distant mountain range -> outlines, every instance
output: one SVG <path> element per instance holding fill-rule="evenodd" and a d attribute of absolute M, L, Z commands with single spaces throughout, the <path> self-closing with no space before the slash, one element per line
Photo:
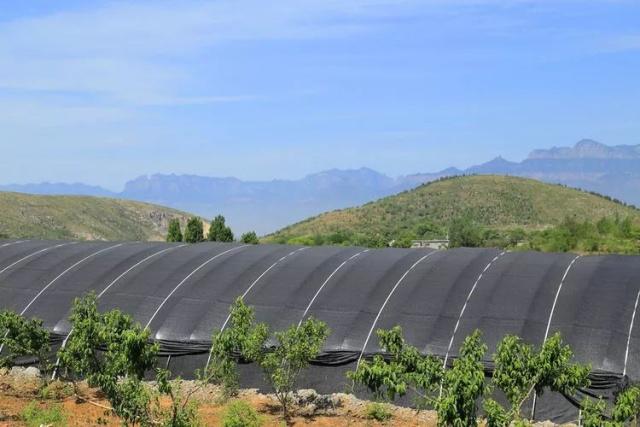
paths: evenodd
<path fill-rule="evenodd" d="M 236 232 L 254 229 L 260 234 L 268 233 L 308 217 L 327 211 L 358 205 L 412 188 L 441 177 L 465 174 L 495 174 L 521 176 L 602 193 L 630 204 L 640 205 L 640 146 L 608 146 L 592 140 L 583 140 L 571 147 L 555 147 L 548 150 L 535 150 L 522 162 L 511 162 L 500 157 L 467 169 L 448 168 L 438 172 L 413 174 L 393 178 L 367 168 L 352 170 L 330 170 L 310 175 L 298 180 L 244 181 L 234 178 L 223 178 L 188 175 L 160 174 L 139 177 L 126 183 L 124 191 L 117 193 L 98 187 L 81 184 L 36 184 L 0 186 L 1 190 L 40 194 L 70 194 L 115 197 L 160 204 L 210 217 L 222 212 Z"/>

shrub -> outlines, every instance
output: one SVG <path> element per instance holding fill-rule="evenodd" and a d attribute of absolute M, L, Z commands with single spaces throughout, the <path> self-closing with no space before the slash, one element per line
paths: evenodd
<path fill-rule="evenodd" d="M 43 399 L 48 399 L 59 400 L 71 396 L 74 392 L 73 388 L 70 383 L 56 380 L 39 388 L 38 392 L 38 396 Z"/>
<path fill-rule="evenodd" d="M 386 405 L 378 402 L 374 402 L 367 405 L 365 410 L 366 416 L 369 419 L 375 420 L 381 422 L 385 422 L 391 419 L 393 415 Z"/>
<path fill-rule="evenodd" d="M 308 317 L 299 327 L 294 325 L 282 332 L 277 332 L 275 336 L 278 343 L 275 348 L 264 356 L 261 365 L 266 374 L 267 379 L 273 388 L 276 397 L 281 405 L 284 418 L 288 419 L 290 406 L 295 383 L 301 371 L 307 367 L 311 359 L 317 356 L 330 332 L 326 324 L 321 321 Z"/>
<path fill-rule="evenodd" d="M 26 406 L 21 412 L 20 417 L 28 427 L 35 427 L 48 426 L 57 427 L 66 426 L 66 418 L 60 406 L 56 405 L 47 408 L 34 401 Z"/>
<path fill-rule="evenodd" d="M 22 357 L 32 357 L 36 359 L 44 380 L 48 379 L 48 374 L 52 366 L 50 359 L 50 335 L 48 331 L 44 329 L 42 320 L 38 319 L 28 319 L 14 312 L 5 310 L 0 313 L 0 349 L 4 349 L 8 353 L 7 356 L 0 357 L 0 367 L 10 367 L 15 361 L 15 359 Z"/>
<path fill-rule="evenodd" d="M 247 403 L 243 401 L 237 400 L 229 404 L 223 418 L 223 427 L 258 427 L 262 425 L 262 420 L 258 413 Z"/>
<path fill-rule="evenodd" d="M 241 239 L 242 243 L 249 244 L 258 244 L 259 240 L 257 235 L 254 231 L 250 231 L 243 234 L 242 233 Z"/>

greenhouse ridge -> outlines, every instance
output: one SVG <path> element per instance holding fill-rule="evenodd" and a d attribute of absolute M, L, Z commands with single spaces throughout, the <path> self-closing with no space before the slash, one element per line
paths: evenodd
<path fill-rule="evenodd" d="M 67 319 L 74 298 L 90 291 L 97 293 L 101 310 L 117 308 L 132 315 L 141 324 L 147 326 L 161 346 L 161 363 L 187 378 L 206 366 L 212 332 L 226 327 L 229 305 L 242 294 L 246 303 L 254 307 L 257 320 L 268 323 L 273 330 L 281 330 L 311 315 L 327 323 L 332 331 L 312 371 L 303 378 L 302 388 L 312 387 L 322 391 L 344 391 L 346 370 L 352 370 L 361 358 L 380 352 L 374 331 L 401 325 L 407 341 L 425 353 L 441 356 L 445 364 L 456 356 L 463 339 L 475 329 L 480 329 L 492 355 L 499 340 L 506 334 L 516 334 L 531 344 L 540 345 L 546 337 L 558 331 L 572 348 L 578 361 L 592 363 L 592 388 L 599 394 L 611 395 L 626 381 L 640 381 L 640 328 L 634 325 L 640 292 L 640 257 L 615 255 L 589 256 L 460 248 L 444 251 L 405 249 L 366 249 L 354 247 L 318 247 L 203 243 L 195 245 L 129 242 L 68 242 L 19 240 L 0 242 L 0 307 L 42 319 L 60 346 L 72 330 Z M 574 409 L 563 397 L 544 394 L 536 404 L 536 418 L 562 419 L 573 416 Z M 244 385 L 261 386 L 260 373 L 251 366 L 244 366 L 242 377 Z M 487 371 L 491 371 L 491 360 L 486 361 Z"/>

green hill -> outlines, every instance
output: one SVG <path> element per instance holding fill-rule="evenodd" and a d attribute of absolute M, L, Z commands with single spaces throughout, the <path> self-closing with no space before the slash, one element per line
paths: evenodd
<path fill-rule="evenodd" d="M 412 239 L 446 238 L 451 224 L 463 218 L 481 230 L 483 246 L 507 246 L 535 240 L 545 230 L 565 226 L 570 228 L 587 223 L 597 226 L 596 221 L 608 217 L 614 227 L 628 217 L 632 226 L 640 225 L 640 210 L 602 196 L 562 186 L 543 183 L 535 180 L 513 177 L 484 175 L 455 177 L 429 183 L 408 191 L 357 207 L 326 213 L 287 227 L 265 238 L 266 241 L 285 243 L 318 244 L 354 244 L 368 246 L 383 246 L 394 240 L 398 246 L 407 246 Z M 601 229 L 608 227 L 601 223 Z"/>
<path fill-rule="evenodd" d="M 116 199 L 80 196 L 50 196 L 30 195 L 19 193 L 0 192 L 0 238 L 80 239 L 85 240 L 164 240 L 169 220 L 173 218 L 180 218 L 184 223 L 190 215 L 184 212 L 150 204 Z"/>

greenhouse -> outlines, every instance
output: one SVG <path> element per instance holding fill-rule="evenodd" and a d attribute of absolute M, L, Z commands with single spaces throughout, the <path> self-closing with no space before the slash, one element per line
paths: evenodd
<path fill-rule="evenodd" d="M 187 378 L 206 366 L 212 332 L 225 327 L 231 303 L 239 296 L 255 309 L 257 320 L 268 323 L 272 330 L 281 330 L 310 316 L 326 322 L 332 330 L 323 351 L 303 377 L 299 388 L 314 388 L 321 392 L 342 392 L 350 384 L 345 372 L 355 369 L 359 359 L 380 352 L 375 330 L 401 325 L 408 343 L 451 363 L 465 337 L 479 328 L 487 345 L 486 375 L 491 375 L 491 357 L 499 340 L 506 334 L 515 334 L 536 346 L 558 331 L 575 352 L 576 360 L 592 364 L 591 387 L 580 392 L 610 398 L 627 383 L 640 381 L 640 326 L 636 317 L 640 287 L 640 257 L 627 256 L 585 256 L 463 248 L 443 251 L 424 249 L 370 249 L 351 247 L 315 247 L 203 243 L 198 245 L 128 242 L 76 242 L 17 240 L 0 242 L 0 309 L 10 309 L 27 316 L 42 319 L 60 347 L 71 330 L 68 318 L 74 298 L 93 290 L 103 310 L 118 308 L 132 315 L 161 344 L 162 365 Z M 574 397 L 544 393 L 532 408 L 537 419 L 569 420 L 578 418 Z M 242 365 L 242 386 L 264 387 L 261 371 L 253 365 Z"/>

